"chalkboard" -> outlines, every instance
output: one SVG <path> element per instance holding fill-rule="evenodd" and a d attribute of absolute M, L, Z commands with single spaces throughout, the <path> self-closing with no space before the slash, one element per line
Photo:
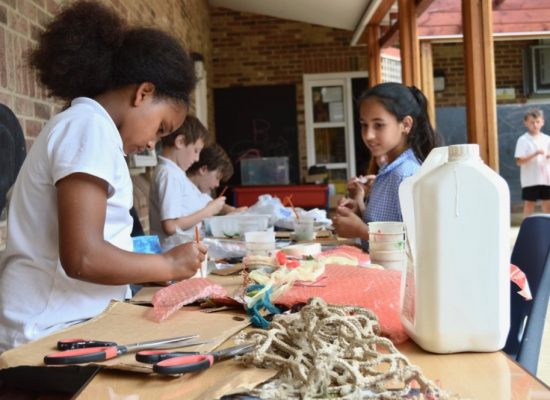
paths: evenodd
<path fill-rule="evenodd" d="M 520 171 L 515 161 L 514 155 L 516 142 L 519 136 L 526 132 L 523 122 L 524 113 L 530 108 L 536 107 L 542 109 L 547 117 L 550 116 L 550 104 L 530 104 L 497 105 L 497 124 L 499 148 L 499 173 L 508 183 L 510 190 L 512 204 L 521 203 Z M 466 112 L 465 107 L 437 107 L 436 112 L 437 129 L 444 138 L 446 145 L 455 144 L 467 143 Z M 547 128 L 550 130 L 550 124 Z"/>
<path fill-rule="evenodd" d="M 240 159 L 247 157 L 289 157 L 289 178 L 291 183 L 299 183 L 299 165 L 297 131 L 296 89 L 294 85 L 273 85 L 271 86 L 256 86 L 221 88 L 214 90 L 216 140 L 226 151 L 234 164 L 235 172 L 229 183 L 233 185 L 241 185 L 240 168 Z"/>

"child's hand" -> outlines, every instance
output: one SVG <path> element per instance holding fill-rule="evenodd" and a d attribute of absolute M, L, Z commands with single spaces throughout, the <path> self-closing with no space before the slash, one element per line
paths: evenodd
<path fill-rule="evenodd" d="M 366 239 L 368 236 L 368 228 L 361 218 L 351 210 L 345 207 L 338 207 L 336 211 L 336 216 L 331 219 L 336 233 L 339 236 L 347 238 L 361 238 Z"/>
<path fill-rule="evenodd" d="M 347 197 L 342 197 L 338 202 L 338 207 L 346 208 L 350 210 L 354 213 L 358 215 L 360 211 L 360 207 L 358 203 L 355 199 Z"/>
<path fill-rule="evenodd" d="M 225 196 L 221 196 L 219 197 L 214 199 L 209 202 L 206 207 L 211 215 L 214 215 L 219 214 L 225 204 L 226 198 Z"/>
<path fill-rule="evenodd" d="M 171 260 L 174 266 L 174 276 L 173 280 L 180 280 L 192 277 L 200 267 L 206 256 L 208 247 L 202 243 L 189 242 L 178 246 L 177 246 L 165 253 Z"/>
<path fill-rule="evenodd" d="M 246 206 L 241 206 L 243 207 L 234 208 L 227 214 L 236 214 L 241 213 L 247 210 L 249 208 Z"/>

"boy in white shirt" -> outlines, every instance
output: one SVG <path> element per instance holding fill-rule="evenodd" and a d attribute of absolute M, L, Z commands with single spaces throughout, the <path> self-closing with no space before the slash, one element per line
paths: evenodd
<path fill-rule="evenodd" d="M 193 228 L 201 223 L 203 219 L 218 214 L 225 203 L 225 197 L 207 200 L 205 196 L 186 175 L 186 171 L 194 162 L 198 161 L 200 153 L 208 139 L 208 131 L 196 117 L 188 115 L 182 126 L 168 136 L 162 138 L 162 152 L 151 183 L 149 211 L 151 234 L 158 235 L 161 243 L 168 237 L 180 230 L 194 238 Z"/>
<path fill-rule="evenodd" d="M 200 199 L 204 201 L 204 207 L 212 199 L 212 195 L 219 186 L 221 182 L 226 182 L 233 175 L 234 169 L 231 161 L 224 149 L 220 145 L 213 143 L 202 150 L 198 161 L 193 164 L 187 171 L 188 178 L 195 184 L 202 194 Z M 218 214 L 226 214 L 243 211 L 248 207 L 236 208 L 225 203 Z"/>
<path fill-rule="evenodd" d="M 517 165 L 520 166 L 520 177 L 522 189 L 522 198 L 524 202 L 523 212 L 524 218 L 534 212 L 536 201 L 540 199 L 542 203 L 542 208 L 544 213 L 550 213 L 550 165 L 548 160 L 550 157 L 550 136 L 541 132 L 544 122 L 543 111 L 537 108 L 532 108 L 527 111 L 524 116 L 524 124 L 528 131 L 518 138 L 515 151 L 515 157 Z"/>

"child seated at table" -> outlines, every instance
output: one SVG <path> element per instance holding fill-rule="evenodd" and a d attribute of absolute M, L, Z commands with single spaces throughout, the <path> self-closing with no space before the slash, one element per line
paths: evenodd
<path fill-rule="evenodd" d="M 149 210 L 151 234 L 159 236 L 161 243 L 168 237 L 177 233 L 184 233 L 194 238 L 193 228 L 201 223 L 203 219 L 218 214 L 222 209 L 225 203 L 224 196 L 205 202 L 202 194 L 192 181 L 187 177 L 186 172 L 191 165 L 199 159 L 200 152 L 208 141 L 209 137 L 208 131 L 200 121 L 194 116 L 187 116 L 183 124 L 175 131 L 161 140 L 162 150 L 151 184 Z"/>
<path fill-rule="evenodd" d="M 212 199 L 212 195 L 219 186 L 221 182 L 227 182 L 235 172 L 231 161 L 224 149 L 215 142 L 202 150 L 198 161 L 191 165 L 187 171 L 187 176 L 196 186 L 202 194 L 197 198 L 197 202 L 202 201 L 205 207 Z M 226 214 L 243 211 L 247 209 L 247 207 L 236 208 L 225 203 L 218 214 Z"/>
<path fill-rule="evenodd" d="M 113 300 L 123 300 L 131 295 L 129 284 L 156 281 L 182 280 L 194 275 L 205 259 L 207 247 L 202 244 L 190 243 L 176 247 L 162 254 L 140 254 L 133 252 L 131 233 L 132 182 L 125 156 L 152 148 L 160 137 L 167 135 L 183 123 L 188 111 L 190 94 L 195 87 L 196 79 L 192 60 L 178 40 L 160 30 L 130 25 L 111 8 L 98 2 L 80 1 L 67 4 L 41 32 L 28 58 L 44 91 L 68 105 L 64 110 L 50 119 L 33 143 L 14 184 L 8 212 L 6 248 L 0 258 L 0 352 L 39 338 L 68 326 L 98 316 Z"/>
<path fill-rule="evenodd" d="M 415 174 L 431 150 L 439 144 L 440 138 L 430 123 L 427 111 L 427 100 L 423 93 L 415 87 L 392 82 L 387 82 L 375 86 L 365 91 L 359 99 L 361 134 L 364 143 L 375 160 L 384 160 L 384 164 L 380 166 L 367 198 L 361 185 L 356 186 L 359 192 L 352 198 L 346 198 L 340 201 L 333 222 L 336 232 L 339 236 L 349 238 L 361 238 L 364 249 L 368 248 L 369 233 L 367 223 L 374 221 L 402 221 L 398 192 L 399 186 L 404 179 Z"/>

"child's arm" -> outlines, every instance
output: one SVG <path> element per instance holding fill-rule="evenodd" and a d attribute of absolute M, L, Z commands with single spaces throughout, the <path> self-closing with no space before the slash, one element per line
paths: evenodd
<path fill-rule="evenodd" d="M 540 149 L 537 149 L 535 152 L 527 156 L 523 157 L 517 157 L 516 159 L 516 163 L 519 167 L 520 166 L 527 163 L 528 162 L 539 155 L 543 155 L 545 154 L 544 150 Z"/>
<path fill-rule="evenodd" d="M 162 255 L 140 254 L 123 250 L 104 240 L 107 200 L 107 183 L 99 178 L 80 173 L 70 175 L 57 182 L 58 217 L 59 223 L 59 254 L 62 267 L 69 277 L 99 284 L 116 285 L 157 281 L 181 280 L 193 276 L 204 259 L 207 248 L 203 244 L 190 243 L 177 247 Z"/>
<path fill-rule="evenodd" d="M 368 227 L 359 216 L 349 209 L 345 207 L 338 207 L 336 210 L 336 216 L 332 218 L 333 225 L 338 236 L 349 238 L 360 238 L 366 240 L 369 238 Z"/>
<path fill-rule="evenodd" d="M 224 204 L 219 214 L 225 215 L 227 214 L 231 214 L 243 212 L 247 210 L 249 208 L 246 206 L 238 207 L 238 208 L 231 206 L 227 204 Z"/>
<path fill-rule="evenodd" d="M 168 235 L 175 234 L 178 228 L 184 230 L 191 228 L 207 218 L 219 213 L 225 203 L 226 198 L 223 196 L 212 200 L 203 208 L 191 214 L 173 219 L 163 220 L 161 224 L 164 232 Z"/>

